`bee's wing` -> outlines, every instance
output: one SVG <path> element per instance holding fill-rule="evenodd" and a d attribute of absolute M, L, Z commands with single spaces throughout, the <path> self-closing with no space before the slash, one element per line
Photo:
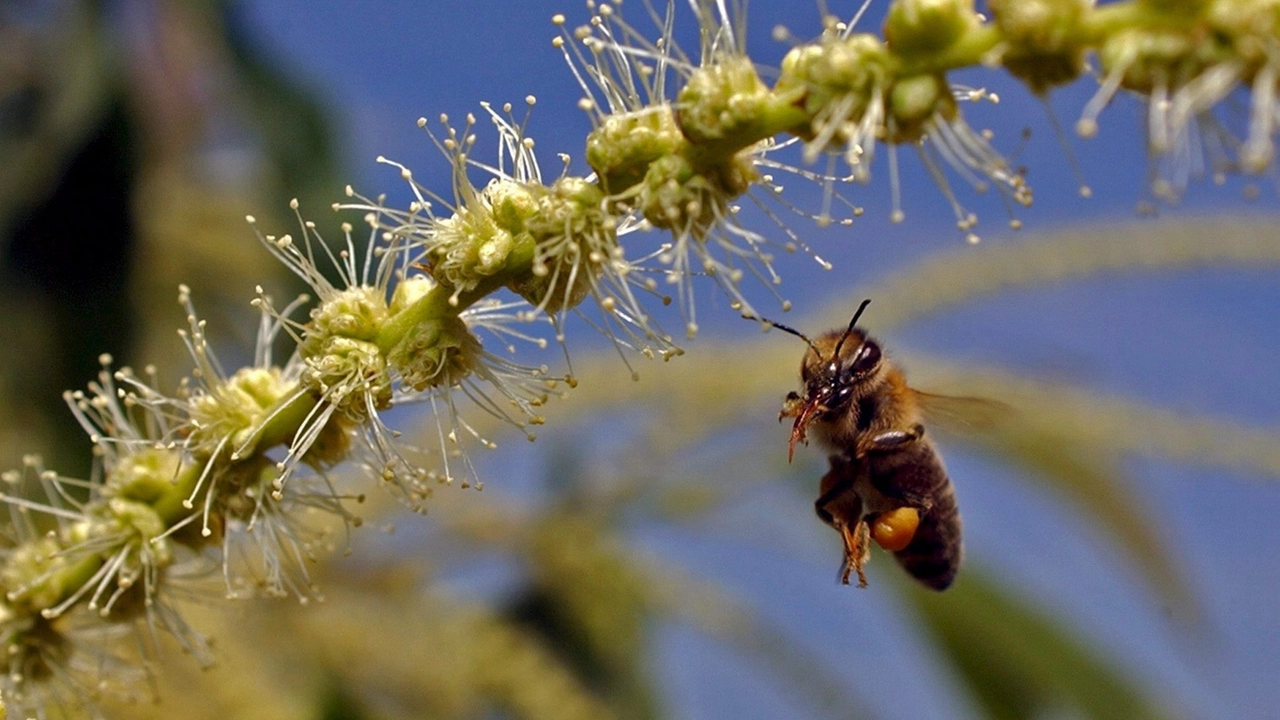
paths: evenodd
<path fill-rule="evenodd" d="M 1011 406 L 999 401 L 983 398 L 943 395 L 924 392 L 912 389 L 912 393 L 927 425 L 953 434 L 964 435 L 984 434 L 996 431 L 1011 421 L 1016 412 Z"/>

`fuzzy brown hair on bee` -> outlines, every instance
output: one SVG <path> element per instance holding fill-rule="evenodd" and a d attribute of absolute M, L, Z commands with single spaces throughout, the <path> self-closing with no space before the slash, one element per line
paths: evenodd
<path fill-rule="evenodd" d="M 847 584 L 855 572 L 862 587 L 866 585 L 865 569 L 872 539 L 891 552 L 906 571 L 929 588 L 942 591 L 953 583 L 962 559 L 961 521 L 952 484 L 922 422 L 922 401 L 932 397 L 909 388 L 904 373 L 883 354 L 878 343 L 855 325 L 871 300 L 865 300 L 846 328 L 830 331 L 812 340 L 789 327 L 764 321 L 801 338 L 810 346 L 801 363 L 802 393 L 788 393 L 779 418 L 794 418 L 789 445 L 789 460 L 797 445 L 813 437 L 829 452 L 829 471 L 822 477 L 815 509 L 820 518 L 839 532 L 844 546 L 841 580 Z"/>

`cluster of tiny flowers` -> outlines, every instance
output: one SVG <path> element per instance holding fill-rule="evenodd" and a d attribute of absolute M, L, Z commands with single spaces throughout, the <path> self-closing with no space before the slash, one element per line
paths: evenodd
<path fill-rule="evenodd" d="M 21 717 L 45 717 L 56 708 L 85 707 L 105 689 L 128 688 L 120 679 L 143 675 L 145 665 L 121 652 L 123 636 L 135 636 L 134 648 L 153 649 L 162 630 L 203 663 L 212 661 L 206 641 L 183 620 L 177 605 L 196 589 L 189 581 L 209 568 L 195 544 L 173 537 L 168 531 L 174 484 L 193 478 L 191 456 L 182 449 L 182 423 L 169 412 L 165 403 L 127 369 L 112 371 L 109 357 L 102 357 L 103 370 L 87 392 L 67 393 L 67 402 L 94 442 L 95 465 L 88 481 L 65 477 L 45 469 L 37 456 L 25 457 L 22 469 L 2 474 L 6 490 L 0 497 L 10 512 L 1 555 L 0 584 L 5 592 L 0 603 L 0 634 L 8 650 L 8 672 L 0 677 L 0 686 L 11 710 Z"/>
<path fill-rule="evenodd" d="M 545 369 L 512 362 L 517 342 L 545 347 L 546 341 L 527 333 L 529 305 L 483 298 L 457 313 L 434 281 L 414 270 L 421 248 L 375 231 L 360 255 L 347 225 L 344 248 L 332 250 L 301 215 L 299 240 L 259 234 L 260 239 L 313 290 L 280 309 L 259 289 L 260 326 L 252 364 L 228 373 L 214 352 L 185 285 L 178 296 L 187 316 L 187 328 L 179 332 L 194 365 L 175 393 L 161 393 L 153 367 L 139 377 L 127 367 L 113 370 L 106 355 L 98 379 L 84 391 L 66 393 L 68 405 L 94 445 L 95 468 L 87 481 L 58 476 L 33 457 L 2 478 L 9 487 L 0 497 L 10 511 L 10 529 L 0 550 L 0 633 L 9 647 L 9 669 L 0 686 L 16 710 L 43 718 L 48 707 L 91 707 L 100 687 L 126 687 L 146 659 L 119 656 L 119 646 L 153 647 L 162 630 L 203 662 L 212 661 L 205 640 L 184 621 L 176 606 L 185 598 L 210 596 L 209 580 L 220 571 L 227 598 L 259 595 L 319 598 L 307 566 L 336 547 L 334 516 L 345 529 L 361 524 L 348 507 L 363 496 L 342 491 L 329 470 L 344 462 L 366 468 L 417 510 L 436 485 L 460 477 L 462 486 L 477 484 L 465 442 L 493 445 L 460 416 L 462 400 L 523 429 L 543 422 L 537 410 L 559 383 Z M 380 416 L 388 409 L 407 402 L 430 402 L 437 422 L 439 447 L 428 451 L 405 444 Z M 276 363 L 272 350 L 285 335 L 297 345 L 285 362 Z M 338 280 L 328 280 L 315 261 L 323 253 Z M 309 304 L 311 318 L 301 323 L 292 316 Z M 121 643 L 124 633 L 135 633 L 140 642 Z"/>
<path fill-rule="evenodd" d="M 928 61 L 933 56 L 944 54 L 979 22 L 972 8 L 958 8 L 941 23 L 934 13 L 911 13 L 907 4 L 895 4 L 888 15 L 884 40 L 870 33 L 854 33 L 854 25 L 829 18 L 819 40 L 798 45 L 785 56 L 775 91 L 805 108 L 807 118 L 804 124 L 791 130 L 805 140 L 805 158 L 812 162 L 824 154 L 839 154 L 859 182 L 869 183 L 878 145 L 886 146 L 893 222 L 905 220 L 901 198 L 898 146 L 913 146 L 920 161 L 946 199 L 968 241 L 976 242 L 977 215 L 962 207 L 947 177 L 948 168 L 980 194 L 994 187 L 1009 206 L 1030 206 L 1033 196 L 1021 173 L 990 145 L 991 132 L 975 130 L 964 120 L 959 101 L 999 101 L 999 97 L 982 89 L 949 84 L 943 71 Z M 914 56 L 918 71 L 903 70 L 905 54 Z"/>
<path fill-rule="evenodd" d="M 527 305 L 472 297 L 464 308 L 458 300 L 468 291 L 441 284 L 422 271 L 432 262 L 425 247 L 406 235 L 384 231 L 380 213 L 370 210 L 364 220 L 372 227 L 363 253 L 358 252 L 350 224 L 343 224 L 344 245 L 334 253 L 313 224 L 299 216 L 300 238 L 258 234 L 263 244 L 312 288 L 317 300 L 305 323 L 291 319 L 288 312 L 277 312 L 264 294 L 256 301 L 298 344 L 288 367 L 297 367 L 297 393 L 276 408 L 298 405 L 300 418 L 274 482 L 278 495 L 300 464 L 324 469 L 349 459 L 357 460 L 417 510 L 438 484 L 459 480 L 464 487 L 476 483 L 475 471 L 465 447 L 469 441 L 488 448 L 494 445 L 461 417 L 456 396 L 461 394 L 485 411 L 524 430 L 543 421 L 538 409 L 563 380 L 549 374 L 547 366 L 522 365 L 487 349 L 478 334 L 481 330 L 514 354 L 516 339 L 541 348 L 547 342 L 524 331 L 523 326 L 533 316 Z M 426 450 L 405 442 L 381 418 L 386 409 L 412 403 L 430 403 L 440 432 L 440 447 Z M 325 253 L 339 279 L 332 283 L 317 265 L 317 253 Z"/>
<path fill-rule="evenodd" d="M 446 198 L 416 183 L 408 167 L 381 157 L 379 161 L 396 167 L 415 198 L 404 211 L 347 191 L 358 201 L 338 206 L 367 212 L 370 223 L 392 243 L 403 243 L 417 259 L 418 265 L 447 294 L 450 305 L 464 309 L 499 288 L 506 288 L 528 304 L 522 311 L 512 306 L 502 306 L 516 320 L 548 319 L 555 327 L 557 340 L 564 344 L 564 323 L 570 310 L 599 329 L 619 347 L 666 358 L 680 351 L 642 305 L 642 296 L 657 296 L 657 282 L 644 270 L 643 261 L 627 258 L 620 240 L 637 226 L 615 210 L 597 184 L 568 173 L 568 158 L 562 157 L 563 170 L 550 184 L 543 179 L 531 139 L 525 134 L 526 121 L 516 121 L 508 104 L 500 112 L 482 103 L 498 134 L 497 163 L 488 164 L 473 158 L 476 118 L 469 114 L 461 130 L 451 125 L 447 116 L 441 116 L 442 136 L 436 133 L 424 117 L 417 122 L 452 167 L 452 197 Z M 581 309 L 587 298 L 599 313 L 594 318 Z M 480 184 L 472 182 L 472 172 L 485 178 Z M 531 109 L 536 99 L 525 99 Z"/>
<path fill-rule="evenodd" d="M 349 447 L 348 429 L 338 424 L 312 432 L 311 445 L 300 452 L 292 445 L 283 460 L 273 461 L 264 451 L 279 443 L 268 437 L 270 424 L 300 404 L 307 405 L 302 376 L 305 369 L 296 352 L 283 366 L 273 363 L 273 349 L 285 325 L 283 319 L 311 299 L 304 294 L 277 314 L 266 295 L 255 300 L 260 312 L 253 364 L 227 375 L 207 339 L 204 322 L 198 318 L 185 285 L 178 298 L 186 312 L 188 329 L 179 332 L 192 358 L 195 367 L 170 405 L 181 407 L 187 417 L 184 448 L 193 457 L 203 459 L 203 468 L 180 505 L 190 512 L 171 524 L 168 534 L 180 533 L 188 526 L 198 529 L 198 537 L 220 539 L 222 574 L 227 597 L 293 595 L 304 601 L 319 594 L 308 575 L 307 564 L 330 545 L 325 529 L 308 527 L 304 510 L 313 509 L 341 518 L 346 526 L 361 524 L 343 503 L 360 498 L 340 494 L 324 470 L 341 460 Z M 306 472 L 296 472 L 298 458 L 306 465 Z"/>
<path fill-rule="evenodd" d="M 769 86 L 745 50 L 745 3 L 690 1 L 700 46 L 689 53 L 676 41 L 676 3 L 642 5 L 657 29 L 652 38 L 623 19 L 620 3 L 591 3 L 591 21 L 573 29 L 555 15 L 560 34 L 555 40 L 583 93 L 579 105 L 594 122 L 584 153 L 593 175 L 573 177 L 565 166 L 555 181 L 544 181 L 523 121 L 483 104 L 499 135 L 498 161 L 491 166 L 473 158 L 475 117 L 458 129 L 442 116 L 440 134 L 418 121 L 453 168 L 452 197 L 442 197 L 416 183 L 407 167 L 393 161 L 415 197 L 405 210 L 362 198 L 350 205 L 374 214 L 376 227 L 418 249 L 424 269 L 462 307 L 504 286 L 553 319 L 562 342 L 564 314 L 592 299 L 602 330 L 622 346 L 664 356 L 678 352 L 641 303 L 649 295 L 668 303 L 660 288 L 670 286 L 691 337 L 698 327 L 693 281 L 708 275 L 743 314 L 756 315 L 742 284 L 752 276 L 779 299 L 775 252 L 811 251 L 782 218 L 791 211 L 823 224 L 852 222 L 863 210 L 845 198 L 847 183 L 870 182 L 876 155 L 887 155 L 892 221 L 903 220 L 898 148 L 909 147 L 944 196 L 965 239 L 977 243 L 977 216 L 962 204 L 951 180 L 1000 196 L 1014 229 L 1022 226 L 1013 211 L 1033 201 L 1024 173 L 991 145 L 992 132 L 971 127 L 960 110 L 963 101 L 999 102 L 992 92 L 949 82 L 948 72 L 972 64 L 1002 65 L 1039 96 L 1083 74 L 1094 51 L 1102 70 L 1102 86 L 1077 125 L 1084 136 L 1096 132 L 1096 117 L 1122 87 L 1147 97 L 1155 194 L 1174 198 L 1207 165 L 1219 179 L 1232 169 L 1258 170 L 1271 164 L 1275 103 L 1275 14 L 1271 0 L 1201 0 L 1184 4 L 1139 0 L 1096 8 L 1089 0 L 992 1 L 990 19 L 976 12 L 972 0 L 897 0 L 888 7 L 882 35 L 853 31 L 870 2 L 846 22 L 827 16 L 819 38 L 801 43 L 780 27 L 774 36 L 794 43 Z M 1244 84 L 1253 89 L 1250 127 L 1241 141 L 1214 120 L 1214 111 L 1231 90 Z M 822 207 L 811 213 L 782 200 L 780 172 L 822 186 Z M 623 246 L 640 230 L 662 230 L 670 239 L 628 256 Z M 773 233 L 750 228 L 740 212 L 746 199 L 777 226 Z"/>
<path fill-rule="evenodd" d="M 722 142 L 751 129 L 774 99 L 745 50 L 744 12 L 724 4 L 695 6 L 702 52 L 693 58 L 675 41 L 675 4 L 669 4 L 662 15 L 647 7 L 662 35 L 651 41 L 625 20 L 615 5 L 599 4 L 589 24 L 570 30 L 561 15 L 552 20 L 563 29 L 556 42 L 584 94 L 578 105 L 589 114 L 595 128 L 587 139 L 586 158 L 613 207 L 642 228 L 664 230 L 672 237 L 650 254 L 666 284 L 674 287 L 690 338 L 699 329 L 692 282 L 699 276 L 710 276 L 728 296 L 734 308 L 746 314 L 756 314 L 740 284 L 749 275 L 774 294 L 785 310 L 790 305 L 776 293 L 781 280 L 773 265 L 774 252 L 807 252 L 825 269 L 831 266 L 811 252 L 799 235 L 783 220 L 783 213 L 796 213 L 825 225 L 835 221 L 848 225 L 861 212 L 834 189 L 853 178 L 799 167 L 780 159 L 794 142 L 777 142 L 770 133 L 736 146 Z M 820 185 L 825 190 L 823 208 L 816 213 L 806 212 L 784 201 L 778 172 Z M 781 241 L 747 226 L 739 214 L 744 198 L 773 223 Z M 833 221 L 832 199 L 845 204 L 846 216 Z M 705 153 L 702 148 L 733 148 Z"/>

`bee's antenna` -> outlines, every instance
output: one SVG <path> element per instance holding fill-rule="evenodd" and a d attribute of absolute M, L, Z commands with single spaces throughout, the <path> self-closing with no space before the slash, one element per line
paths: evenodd
<path fill-rule="evenodd" d="M 758 316 L 745 313 L 741 316 L 745 319 L 766 323 L 780 330 L 798 337 L 804 341 L 816 354 L 818 351 L 812 340 L 801 332 L 783 324 Z"/>
<path fill-rule="evenodd" d="M 840 339 L 835 348 L 832 355 L 833 360 L 838 357 L 844 341 L 850 336 L 855 328 L 856 324 L 866 307 L 870 304 L 871 300 L 868 298 L 863 301 L 853 316 L 845 332 Z"/>

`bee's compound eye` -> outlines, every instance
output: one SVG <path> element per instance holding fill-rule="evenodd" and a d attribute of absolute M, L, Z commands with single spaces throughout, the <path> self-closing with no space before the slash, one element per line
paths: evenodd
<path fill-rule="evenodd" d="M 879 514 L 875 519 L 871 531 L 872 538 L 884 549 L 893 552 L 904 550 L 911 542 L 919 525 L 919 513 L 914 507 L 901 507 L 896 509 Z"/>
<path fill-rule="evenodd" d="M 878 365 L 881 359 L 881 352 L 879 347 L 875 342 L 868 340 L 863 343 L 858 350 L 854 358 L 851 369 L 856 374 L 862 374 L 870 371 Z"/>

